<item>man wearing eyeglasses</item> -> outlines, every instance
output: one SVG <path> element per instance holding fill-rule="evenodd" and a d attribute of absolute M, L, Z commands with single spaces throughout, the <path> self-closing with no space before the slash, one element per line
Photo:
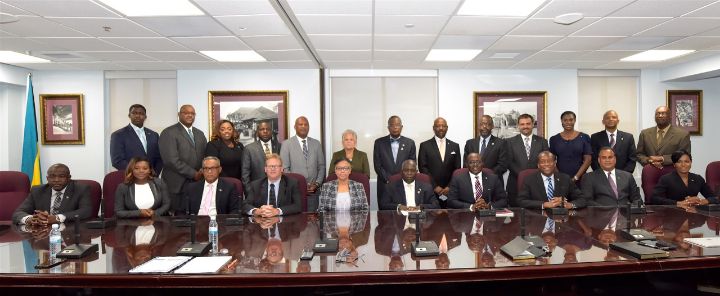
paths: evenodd
<path fill-rule="evenodd" d="M 483 162 L 479 153 L 470 153 L 467 158 L 469 172 L 460 174 L 453 176 L 449 185 L 450 189 L 448 197 L 448 208 L 457 209 L 468 209 L 471 211 L 476 211 L 482 209 L 498 209 L 507 207 L 508 204 L 507 195 L 503 187 L 501 179 L 495 175 L 483 173 Z"/>
<path fill-rule="evenodd" d="M 234 214 L 238 213 L 241 196 L 232 183 L 223 181 L 219 176 L 222 169 L 220 161 L 217 157 L 211 156 L 203 158 L 201 171 L 205 180 L 188 184 L 185 191 L 186 197 L 190 202 L 190 213 L 202 216 L 214 214 Z"/>
<path fill-rule="evenodd" d="M 243 203 L 243 213 L 253 216 L 262 217 L 273 217 L 283 215 L 288 215 L 301 212 L 301 202 L 300 193 L 297 181 L 283 175 L 283 162 L 281 158 L 278 154 L 272 154 L 265 160 L 265 169 L 266 177 L 251 182 L 248 187 L 246 198 Z"/>

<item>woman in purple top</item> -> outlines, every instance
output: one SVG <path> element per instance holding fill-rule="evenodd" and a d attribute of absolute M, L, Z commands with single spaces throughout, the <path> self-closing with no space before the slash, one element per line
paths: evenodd
<path fill-rule="evenodd" d="M 562 132 L 550 138 L 549 143 L 550 152 L 556 155 L 557 159 L 557 167 L 559 171 L 572 177 L 577 183 L 587 170 L 591 162 L 592 152 L 589 135 L 575 130 L 574 127 L 576 120 L 576 116 L 574 112 L 570 111 L 564 111 L 561 116 L 561 120 L 563 128 Z"/>

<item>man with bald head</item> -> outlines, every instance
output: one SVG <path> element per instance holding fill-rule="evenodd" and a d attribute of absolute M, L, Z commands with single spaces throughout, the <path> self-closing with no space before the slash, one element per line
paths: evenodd
<path fill-rule="evenodd" d="M 417 164 L 413 159 L 403 160 L 401 173 L 402 179 L 391 183 L 386 187 L 386 191 L 382 200 L 378 198 L 379 210 L 391 210 L 410 211 L 420 209 L 434 209 L 438 207 L 436 198 L 431 185 L 422 181 L 416 180 L 417 170 Z"/>
<path fill-rule="evenodd" d="M 185 213 L 187 206 L 187 200 L 185 199 L 184 188 L 185 184 L 200 180 L 202 176 L 201 168 L 207 142 L 207 138 L 203 132 L 193 126 L 195 118 L 195 108 L 191 105 L 184 105 L 180 107 L 178 114 L 179 122 L 164 129 L 161 134 L 159 140 L 160 154 L 163 161 L 163 168 L 162 179 L 167 184 L 168 190 L 171 196 L 171 211 L 177 215 Z"/>
<path fill-rule="evenodd" d="M 672 153 L 679 150 L 685 150 L 690 152 L 691 146 L 690 138 L 688 132 L 681 128 L 670 125 L 670 109 L 666 106 L 660 106 L 655 111 L 655 120 L 657 125 L 643 130 L 640 134 L 637 149 L 637 154 L 638 162 L 642 165 L 652 165 L 659 168 L 673 164 L 670 157 Z"/>
<path fill-rule="evenodd" d="M 634 138 L 632 134 L 618 130 L 618 125 L 620 121 L 617 112 L 613 110 L 608 110 L 603 116 L 602 122 L 606 130 L 592 134 L 591 139 L 591 146 L 593 153 L 593 157 L 591 165 L 593 170 L 598 170 L 600 166 L 597 159 L 601 147 L 611 147 L 615 153 L 616 159 L 616 168 L 633 173 L 636 166 L 637 157 Z"/>
<path fill-rule="evenodd" d="M 307 117 L 301 116 L 295 120 L 294 128 L 297 134 L 281 144 L 280 155 L 282 159 L 284 172 L 289 173 L 296 173 L 304 176 L 307 183 L 306 185 L 298 184 L 300 186 L 307 186 L 308 200 L 308 211 L 316 211 L 318 204 L 318 199 L 319 187 L 324 180 L 326 168 L 325 159 L 321 143 L 317 140 L 308 136 L 309 130 L 309 123 Z"/>
<path fill-rule="evenodd" d="M 438 117 L 433 124 L 434 137 L 420 144 L 417 163 L 420 173 L 430 175 L 434 184 L 433 191 L 438 199 L 439 204 L 442 208 L 446 208 L 446 202 L 449 191 L 449 183 L 453 173 L 457 169 L 461 168 L 461 157 L 459 144 L 450 140 L 445 137 L 448 130 L 447 122 L 443 117 Z"/>

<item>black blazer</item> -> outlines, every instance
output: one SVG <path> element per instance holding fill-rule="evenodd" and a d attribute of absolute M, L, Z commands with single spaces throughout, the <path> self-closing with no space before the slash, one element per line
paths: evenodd
<path fill-rule="evenodd" d="M 294 179 L 282 175 L 276 197 L 278 206 L 282 211 L 283 215 L 288 215 L 302 212 L 302 202 L 297 181 Z M 268 179 L 267 177 L 250 182 L 248 188 L 247 194 L 243 204 L 243 213 L 247 214 L 252 210 L 267 204 L 268 192 Z"/>
<path fill-rule="evenodd" d="M 159 176 L 163 168 L 163 163 L 161 158 L 158 144 L 159 140 L 159 134 L 151 129 L 144 127 L 147 144 L 147 153 L 143 148 L 142 144 L 138 136 L 129 124 L 111 134 L 110 148 L 110 152 L 112 164 L 117 170 L 124 171 L 126 168 L 131 158 L 138 156 L 146 157 L 150 162 L 155 172 L 156 176 Z"/>
<path fill-rule="evenodd" d="M 582 179 L 582 183 L 581 187 L 583 196 L 587 201 L 587 206 L 618 206 L 622 207 L 626 205 L 630 202 L 640 201 L 641 198 L 639 189 L 632 174 L 622 170 L 616 169 L 616 184 L 618 188 L 618 195 L 617 199 L 611 188 L 604 170 L 600 169 L 584 175 Z"/>
<path fill-rule="evenodd" d="M 454 176 L 451 180 L 447 203 L 448 208 L 459 209 L 469 209 L 470 206 L 475 203 L 473 191 L 473 182 L 470 178 L 469 173 L 464 173 Z M 492 207 L 498 209 L 508 207 L 507 195 L 505 191 L 501 180 L 496 175 L 488 174 L 482 174 L 481 178 L 482 182 L 483 192 L 482 196 L 486 203 L 491 203 Z"/>
<path fill-rule="evenodd" d="M 241 198 L 241 193 L 237 193 L 235 186 L 231 183 L 223 181 L 221 178 L 218 178 L 215 190 L 216 210 L 216 214 L 234 214 L 238 212 Z M 186 199 L 189 199 L 190 203 L 190 213 L 197 214 L 200 208 L 201 202 L 202 204 L 204 186 L 206 181 L 202 180 L 197 182 L 189 183 L 185 188 Z"/>
<path fill-rule="evenodd" d="M 481 156 L 483 163 L 483 167 L 492 169 L 496 175 L 501 177 L 507 170 L 508 165 L 507 160 L 506 140 L 491 135 L 486 144 L 485 150 Z M 463 166 L 467 168 L 467 156 L 471 153 L 479 153 L 480 143 L 481 137 L 477 137 L 466 141 L 463 158 Z"/>
<path fill-rule="evenodd" d="M 140 210 L 137 206 L 135 200 L 135 184 L 123 184 L 118 185 L 115 194 L 115 206 L 114 208 L 116 217 L 121 218 L 134 218 L 140 216 Z M 154 197 L 154 202 L 151 208 L 154 212 L 154 216 L 162 216 L 166 214 L 170 206 L 170 197 L 166 187 L 160 178 L 155 178 L 148 182 L 152 193 Z"/>
<path fill-rule="evenodd" d="M 634 172 L 636 165 L 637 158 L 636 147 L 634 137 L 632 134 L 617 130 L 616 133 L 616 142 L 613 149 L 616 157 L 616 168 L 632 173 Z M 592 158 L 591 166 L 593 170 L 599 170 L 600 168 L 597 158 L 598 158 L 600 148 L 609 146 L 609 142 L 606 130 L 604 130 L 591 135 L 591 146 L 593 155 Z"/>
<path fill-rule="evenodd" d="M 661 177 L 654 188 L 651 200 L 653 204 L 676 205 L 677 202 L 683 200 L 688 196 L 696 196 L 700 193 L 711 203 L 719 203 L 715 193 L 711 190 L 703 178 L 699 175 L 693 173 L 689 173 L 687 186 L 686 187 L 678 173 L 674 171 Z"/>
<path fill-rule="evenodd" d="M 387 183 L 389 177 L 400 172 L 403 161 L 409 159 L 416 160 L 416 148 L 415 143 L 413 140 L 403 136 L 398 139 L 399 147 L 397 155 L 397 161 L 393 161 L 393 156 L 392 152 L 390 136 L 387 135 L 375 140 L 373 151 L 373 158 L 374 168 L 377 174 L 378 183 L 382 182 Z"/>
<path fill-rule="evenodd" d="M 445 138 L 445 158 L 443 162 L 440 154 L 438 145 L 434 137 L 421 143 L 419 148 L 418 159 L 418 165 L 419 171 L 432 177 L 433 182 L 433 186 L 447 187 L 452 177 L 452 173 L 457 169 L 461 167 L 461 158 L 459 144 Z"/>
<path fill-rule="evenodd" d="M 89 218 L 92 214 L 92 202 L 90 195 L 89 187 L 72 180 L 67 184 L 58 213 L 65 216 L 67 221 L 73 221 L 75 215 L 78 215 L 80 220 Z M 19 224 L 24 217 L 28 215 L 33 215 L 35 210 L 45 211 L 50 212 L 50 205 L 52 196 L 52 187 L 46 184 L 33 187 L 27 197 L 19 206 L 12 215 L 13 222 Z"/>
<path fill-rule="evenodd" d="M 531 209 L 541 209 L 543 203 L 547 201 L 547 194 L 544 183 L 546 177 L 542 173 L 538 171 L 526 177 L 522 185 L 522 189 L 518 195 L 518 203 L 520 207 Z M 586 203 L 582 195 L 582 193 L 568 175 L 558 172 L 554 172 L 554 196 L 561 196 L 566 198 L 578 208 L 585 207 Z"/>
<path fill-rule="evenodd" d="M 398 204 L 407 205 L 405 195 L 404 181 L 402 179 L 391 183 L 386 188 L 386 192 L 383 200 L 379 200 L 380 204 L 379 205 L 380 210 L 396 210 Z M 437 199 L 430 184 L 415 179 L 415 204 L 425 209 L 434 209 L 438 208 Z"/>

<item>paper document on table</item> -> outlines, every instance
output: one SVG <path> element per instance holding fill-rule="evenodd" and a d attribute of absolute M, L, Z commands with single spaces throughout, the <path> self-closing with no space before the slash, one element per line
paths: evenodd
<path fill-rule="evenodd" d="M 191 259 L 191 257 L 183 256 L 175 256 L 173 257 L 156 257 L 130 270 L 129 273 L 167 273 L 171 271 Z"/>
<path fill-rule="evenodd" d="M 496 217 L 514 217 L 514 212 L 506 208 L 504 209 L 500 209 L 496 211 Z"/>
<path fill-rule="evenodd" d="M 690 244 L 706 248 L 711 248 L 720 247 L 720 237 L 704 237 L 700 238 L 685 238 L 684 241 Z"/>
<path fill-rule="evenodd" d="M 196 257 L 173 273 L 180 274 L 188 274 L 211 273 L 216 273 L 226 264 L 232 259 L 232 256 L 214 256 L 210 257 Z"/>

